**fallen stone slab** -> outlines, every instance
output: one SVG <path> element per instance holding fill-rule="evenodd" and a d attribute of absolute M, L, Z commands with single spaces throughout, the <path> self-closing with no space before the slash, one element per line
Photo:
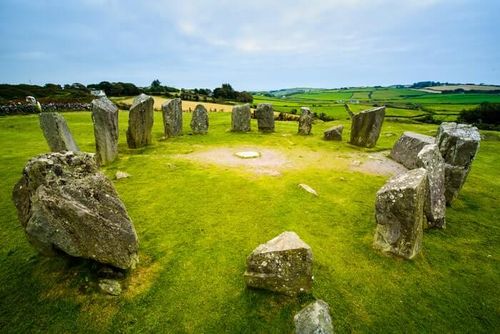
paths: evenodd
<path fill-rule="evenodd" d="M 301 114 L 298 123 L 298 134 L 301 135 L 309 135 L 311 134 L 312 126 L 314 119 L 314 117 L 312 113 L 309 108 L 303 107 L 301 107 Z"/>
<path fill-rule="evenodd" d="M 330 313 L 330 309 L 328 304 L 322 300 L 316 300 L 305 307 L 298 313 L 294 316 L 295 330 L 295 334 L 333 334 L 334 330 Z"/>
<path fill-rule="evenodd" d="M 180 98 L 175 98 L 170 100 L 169 100 L 162 104 L 162 110 L 164 130 L 164 134 L 166 138 L 173 137 L 182 135 L 183 118 L 182 111 L 182 102 Z"/>
<path fill-rule="evenodd" d="M 436 144 L 431 144 L 423 147 L 417 155 L 417 166 L 420 167 L 425 168 L 427 172 L 428 188 L 428 192 L 424 209 L 427 220 L 430 227 L 445 228 L 446 224 L 445 216 L 446 210 L 445 185 L 445 164 L 438 147 Z"/>
<path fill-rule="evenodd" d="M 324 131 L 324 139 L 330 141 L 342 141 L 342 134 L 344 126 L 342 125 L 339 125 L 331 127 Z"/>
<path fill-rule="evenodd" d="M 129 111 L 128 128 L 126 134 L 128 147 L 133 149 L 152 144 L 152 131 L 154 120 L 154 112 L 153 108 L 154 104 L 154 100 L 152 97 L 145 94 L 140 94 L 139 96 L 135 97 L 132 105 Z"/>
<path fill-rule="evenodd" d="M 424 215 L 424 208 L 427 195 L 427 171 L 423 168 L 418 168 L 396 176 L 390 179 L 377 193 L 376 198 L 375 213 L 377 225 L 374 241 L 374 248 L 380 250 L 385 253 L 391 253 L 407 259 L 412 259 L 420 251 L 423 233 Z"/>
<path fill-rule="evenodd" d="M 274 132 L 275 128 L 274 114 L 272 104 L 266 104 L 262 103 L 257 105 L 255 112 L 255 116 L 257 119 L 258 127 L 259 131 L 266 132 Z"/>
<path fill-rule="evenodd" d="M 192 115 L 191 124 L 190 122 L 191 129 L 193 134 L 206 134 L 208 133 L 209 123 L 208 113 L 206 109 L 203 105 L 199 104 L 195 107 L 195 108 Z"/>
<path fill-rule="evenodd" d="M 245 282 L 248 287 L 264 289 L 292 296 L 302 293 L 307 293 L 311 291 L 312 285 L 312 271 L 313 257 L 311 249 L 307 244 L 300 239 L 296 233 L 292 232 L 283 232 L 282 234 L 264 244 L 259 245 L 247 258 L 247 269 L 244 275 Z"/>
<path fill-rule="evenodd" d="M 231 131 L 236 132 L 247 132 L 251 131 L 251 113 L 249 104 L 234 106 L 232 110 L 231 125 Z"/>
<path fill-rule="evenodd" d="M 430 144 L 434 144 L 435 140 L 434 137 L 412 132 L 404 132 L 403 134 L 394 145 L 391 151 L 390 156 L 392 159 L 400 163 L 404 166 L 409 169 L 414 169 L 418 167 L 417 155 L 423 147 Z"/>
<path fill-rule="evenodd" d="M 96 146 L 96 160 L 99 165 L 104 165 L 112 162 L 118 157 L 118 140 L 119 136 L 118 119 L 118 108 L 106 97 L 100 97 L 102 98 L 92 100 L 92 118 L 94 126 L 94 134 Z"/>
<path fill-rule="evenodd" d="M 40 122 L 40 126 L 43 132 L 45 138 L 49 147 L 52 152 L 71 151 L 80 151 L 71 133 L 63 116 L 58 113 L 54 112 L 41 112 L 39 118 Z"/>
<path fill-rule="evenodd" d="M 134 226 L 112 183 L 98 169 L 92 154 L 68 151 L 63 153 L 44 154 L 33 158 L 24 166 L 23 175 L 13 189 L 13 200 L 18 212 L 18 218 L 30 243 L 41 253 L 48 256 L 58 255 L 61 251 L 71 256 L 89 259 L 123 269 L 133 268 L 138 260 L 138 241 Z"/>
<path fill-rule="evenodd" d="M 357 146 L 366 147 L 370 148 L 375 146 L 379 137 L 385 116 L 385 106 L 362 111 L 358 114 L 350 113 L 352 122 L 351 126 L 350 143 Z"/>

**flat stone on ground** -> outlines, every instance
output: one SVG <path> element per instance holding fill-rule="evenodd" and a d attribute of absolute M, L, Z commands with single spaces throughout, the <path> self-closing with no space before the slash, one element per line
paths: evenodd
<path fill-rule="evenodd" d="M 261 155 L 259 152 L 253 151 L 244 151 L 240 152 L 236 152 L 235 155 L 240 158 L 245 159 L 252 159 L 261 157 Z"/>
<path fill-rule="evenodd" d="M 322 300 L 316 300 L 305 307 L 294 316 L 295 330 L 295 334 L 333 334 L 334 332 L 329 306 L 327 303 Z"/>

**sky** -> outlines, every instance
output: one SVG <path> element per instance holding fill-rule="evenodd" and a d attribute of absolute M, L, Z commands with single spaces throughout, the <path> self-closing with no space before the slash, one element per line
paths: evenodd
<path fill-rule="evenodd" d="M 0 83 L 97 83 L 101 81 L 123 81 L 146 87 L 156 78 L 163 84 L 180 88 L 214 88 L 228 82 L 237 90 L 265 90 L 296 87 L 334 88 L 338 87 L 403 84 L 431 80 L 445 82 L 500 84 L 500 0 L 290 0 L 286 1 L 188 0 L 141 0 L 0 0 Z"/>

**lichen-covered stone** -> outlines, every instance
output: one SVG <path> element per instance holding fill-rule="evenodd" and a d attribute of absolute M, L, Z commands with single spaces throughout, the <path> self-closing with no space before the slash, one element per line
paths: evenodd
<path fill-rule="evenodd" d="M 477 128 L 467 124 L 447 123 L 445 122 L 440 125 L 436 139 L 438 146 L 446 164 L 445 167 L 446 171 L 445 182 L 446 189 L 445 193 L 447 204 L 451 204 L 453 200 L 457 197 L 459 192 L 466 180 L 471 168 L 472 163 L 479 149 L 481 137 Z"/>
<path fill-rule="evenodd" d="M 154 100 L 152 97 L 145 94 L 141 94 L 135 98 L 129 112 L 128 127 L 126 135 L 127 135 L 127 143 L 129 148 L 139 148 L 148 145 L 152 143 L 152 131 L 154 120 L 154 112 L 153 108 L 154 104 Z"/>
<path fill-rule="evenodd" d="M 106 97 L 100 97 L 102 98 L 92 100 L 92 118 L 94 126 L 94 134 L 96 146 L 96 160 L 98 164 L 103 165 L 107 164 L 115 160 L 118 155 L 118 139 L 119 135 L 118 120 L 118 108 Z"/>
<path fill-rule="evenodd" d="M 70 151 L 79 151 L 79 148 L 74 140 L 65 120 L 63 116 L 58 113 L 54 112 L 42 112 L 39 117 L 40 122 L 40 126 L 51 151 L 53 152 Z"/>
<path fill-rule="evenodd" d="M 162 104 L 162 109 L 164 129 L 164 133 L 165 137 L 173 137 L 182 135 L 183 118 L 182 111 L 182 102 L 180 98 L 176 98 L 167 101 Z"/>
<path fill-rule="evenodd" d="M 333 334 L 334 330 L 330 313 L 329 305 L 322 300 L 316 300 L 305 307 L 298 313 L 294 316 L 295 330 L 295 334 Z"/>
<path fill-rule="evenodd" d="M 244 275 L 245 282 L 248 287 L 259 288 L 294 296 L 300 293 L 305 293 L 310 292 L 312 285 L 312 264 L 313 258 L 311 248 L 299 238 L 297 234 L 293 232 L 285 232 L 264 244 L 259 245 L 247 258 L 247 269 Z"/>
<path fill-rule="evenodd" d="M 445 188 L 445 166 L 444 161 L 436 144 L 431 144 L 423 147 L 417 155 L 417 166 L 420 167 L 425 168 L 427 172 L 428 188 L 428 192 L 424 209 L 429 226 L 433 227 L 444 228 L 446 223 L 445 218 L 446 209 Z"/>
<path fill-rule="evenodd" d="M 420 251 L 423 233 L 424 213 L 424 207 L 427 194 L 427 171 L 423 168 L 417 168 L 391 178 L 377 193 L 376 198 L 375 214 L 377 225 L 374 241 L 374 248 L 378 249 L 386 253 L 391 253 L 411 260 Z"/>
<path fill-rule="evenodd" d="M 350 143 L 357 146 L 366 147 L 370 148 L 375 146 L 380 134 L 385 115 L 385 106 L 363 111 L 357 114 L 351 114 L 352 121 L 351 126 Z"/>
<path fill-rule="evenodd" d="M 99 279 L 98 284 L 99 287 L 102 292 L 113 296 L 117 296 L 121 294 L 122 290 L 121 285 L 117 280 L 104 278 L 103 279 Z"/>
<path fill-rule="evenodd" d="M 192 114 L 192 118 L 190 123 L 193 135 L 194 134 L 205 134 L 208 132 L 209 122 L 208 113 L 206 109 L 203 105 L 199 104 L 195 107 L 195 108 Z"/>
<path fill-rule="evenodd" d="M 275 128 L 274 115 L 272 104 L 266 104 L 262 103 L 257 105 L 255 112 L 255 116 L 257 119 L 258 127 L 259 131 L 266 132 L 273 132 Z"/>
<path fill-rule="evenodd" d="M 324 139 L 330 141 L 342 141 L 342 134 L 344 126 L 342 125 L 339 125 L 331 127 L 324 131 Z"/>
<path fill-rule="evenodd" d="M 400 163 L 404 166 L 409 169 L 414 169 L 418 167 L 417 156 L 423 147 L 430 144 L 434 144 L 435 140 L 434 137 L 412 132 L 404 132 L 403 134 L 394 145 L 391 151 L 390 155 L 392 159 Z"/>
<path fill-rule="evenodd" d="M 231 125 L 231 131 L 236 132 L 246 132 L 251 131 L 251 124 L 250 126 L 251 116 L 250 106 L 251 105 L 247 104 L 242 105 L 234 106 L 232 110 Z"/>
<path fill-rule="evenodd" d="M 301 114 L 298 123 L 298 134 L 301 135 L 310 135 L 312 129 L 312 125 L 314 120 L 314 117 L 312 113 L 309 108 L 303 107 L 301 107 Z"/>
<path fill-rule="evenodd" d="M 61 251 L 72 256 L 90 259 L 122 269 L 127 269 L 134 266 L 138 259 L 138 242 L 135 230 L 124 206 L 110 181 L 98 169 L 93 156 L 87 153 L 69 152 L 45 154 L 31 159 L 24 168 L 23 175 L 13 189 L 13 200 L 17 209 L 19 219 L 29 241 L 43 255 L 57 255 L 57 251 Z"/>

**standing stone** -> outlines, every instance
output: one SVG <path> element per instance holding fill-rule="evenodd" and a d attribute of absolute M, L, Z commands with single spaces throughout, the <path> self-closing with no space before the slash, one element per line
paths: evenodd
<path fill-rule="evenodd" d="M 453 123 L 442 123 L 438 131 L 436 142 L 445 161 L 445 196 L 448 205 L 451 205 L 452 201 L 457 197 L 459 192 L 466 180 L 471 168 L 472 163 L 476 155 L 480 145 L 480 135 L 477 128 L 466 124 L 457 124 Z"/>
<path fill-rule="evenodd" d="M 331 127 L 324 131 L 324 140 L 331 141 L 342 141 L 342 134 L 344 126 L 342 125 L 337 125 L 339 126 L 335 126 Z"/>
<path fill-rule="evenodd" d="M 13 189 L 13 200 L 18 212 L 18 217 L 29 241 L 40 253 L 50 256 L 63 252 L 71 256 L 90 259 L 124 269 L 134 267 L 138 260 L 138 242 L 136 232 L 124 206 L 117 194 L 112 183 L 98 169 L 92 154 L 68 151 L 63 153 L 55 153 L 40 155 L 30 160 L 23 169 L 23 175 Z"/>
<path fill-rule="evenodd" d="M 129 111 L 129 115 L 127 135 L 127 143 L 129 148 L 139 148 L 148 145 L 152 143 L 152 131 L 154 119 L 154 113 L 153 109 L 154 101 L 152 97 L 145 94 L 141 94 L 135 98 Z"/>
<path fill-rule="evenodd" d="M 104 165 L 113 161 L 118 157 L 118 138 L 119 134 L 118 127 L 118 108 L 106 97 L 100 97 L 102 98 L 92 100 L 92 118 L 94 125 L 94 134 L 96 145 L 96 160 L 99 165 Z"/>
<path fill-rule="evenodd" d="M 243 105 L 239 105 L 232 108 L 231 131 L 236 132 L 247 132 L 251 130 L 250 121 L 251 117 L 250 106 L 248 103 Z"/>
<path fill-rule="evenodd" d="M 266 132 L 274 132 L 275 126 L 274 118 L 274 114 L 272 104 L 265 104 L 263 103 L 258 105 L 255 111 L 255 117 L 257 118 L 258 126 L 259 131 Z"/>
<path fill-rule="evenodd" d="M 316 300 L 305 307 L 298 313 L 294 316 L 295 330 L 295 334 L 333 334 L 334 332 L 329 306 L 327 303 L 322 300 Z"/>
<path fill-rule="evenodd" d="M 428 192 L 424 209 L 428 224 L 432 227 L 445 228 L 445 214 L 446 210 L 445 189 L 445 172 L 444 161 L 436 144 L 431 144 L 423 147 L 423 149 L 417 154 L 417 165 L 426 169 L 427 173 L 428 187 Z"/>
<path fill-rule="evenodd" d="M 312 113 L 309 108 L 303 107 L 301 107 L 301 115 L 298 122 L 299 123 L 298 130 L 298 134 L 301 135 L 308 135 L 311 133 L 312 125 L 314 118 Z"/>
<path fill-rule="evenodd" d="M 191 127 L 193 134 L 206 134 L 208 131 L 209 124 L 208 113 L 206 109 L 203 105 L 199 104 L 195 107 L 193 114 L 192 115 L 191 123 Z"/>
<path fill-rule="evenodd" d="M 182 127 L 183 123 L 182 116 L 182 102 L 180 98 L 176 98 L 166 101 L 162 106 L 163 119 L 164 127 L 164 131 L 165 137 L 173 137 L 182 135 Z"/>
<path fill-rule="evenodd" d="M 357 146 L 366 147 L 370 148 L 375 146 L 380 134 L 385 115 L 385 106 L 363 111 L 357 114 L 351 113 L 352 124 L 351 125 L 351 130 L 350 143 Z"/>
<path fill-rule="evenodd" d="M 423 168 L 417 168 L 391 178 L 377 193 L 376 202 L 376 217 L 377 225 L 374 243 L 374 248 L 378 249 L 386 253 L 391 253 L 411 260 L 420 250 L 423 233 L 424 213 L 424 209 L 427 193 L 427 171 Z"/>
<path fill-rule="evenodd" d="M 45 138 L 52 152 L 69 151 L 79 151 L 79 148 L 74 140 L 65 120 L 63 116 L 58 113 L 54 112 L 41 112 L 39 118 L 40 122 L 40 126 L 43 132 Z"/>
<path fill-rule="evenodd" d="M 282 234 L 264 244 L 259 245 L 247 258 L 247 269 L 244 275 L 245 283 L 249 287 L 265 289 L 288 295 L 294 296 L 302 292 L 306 293 L 311 291 L 312 285 L 312 264 L 313 258 L 311 248 L 299 238 L 297 234 L 293 232 L 283 232 Z"/>
<path fill-rule="evenodd" d="M 430 144 L 434 144 L 435 140 L 434 137 L 428 136 L 422 134 L 411 132 L 404 132 L 403 134 L 394 145 L 390 154 L 391 158 L 396 161 L 400 163 L 404 166 L 409 169 L 414 169 L 418 167 L 417 155 L 423 147 Z"/>

